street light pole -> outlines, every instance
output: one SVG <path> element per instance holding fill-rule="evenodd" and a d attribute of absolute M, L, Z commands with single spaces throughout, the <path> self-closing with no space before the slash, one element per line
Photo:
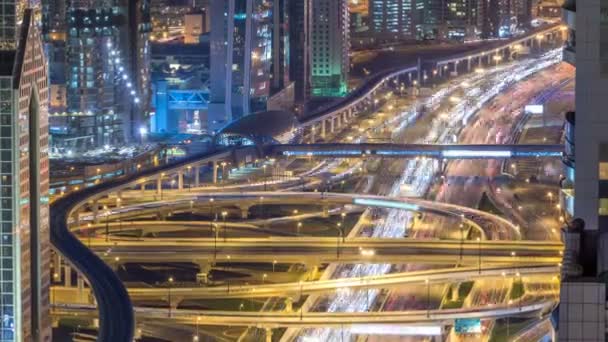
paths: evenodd
<path fill-rule="evenodd" d="M 478 262 L 479 274 L 481 274 L 481 240 L 478 236 L 477 240 L 478 244 Z"/>
<path fill-rule="evenodd" d="M 174 280 L 173 277 L 169 277 L 168 280 L 168 301 L 169 305 L 168 314 L 169 317 L 172 317 L 172 313 L 171 294 L 171 286 Z"/>
<path fill-rule="evenodd" d="M 223 220 L 224 241 L 225 243 L 227 239 L 226 222 L 227 211 L 224 211 L 221 213 Z"/>
<path fill-rule="evenodd" d="M 425 279 L 425 282 L 427 286 L 427 318 L 430 318 L 430 283 L 428 279 Z"/>

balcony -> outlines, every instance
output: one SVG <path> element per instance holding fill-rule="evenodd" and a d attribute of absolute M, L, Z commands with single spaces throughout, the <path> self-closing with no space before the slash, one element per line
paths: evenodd
<path fill-rule="evenodd" d="M 572 46 L 568 44 L 566 44 L 563 48 L 562 55 L 563 53 L 563 60 L 568 63 L 574 66 L 576 66 L 576 52 L 575 47 Z"/>

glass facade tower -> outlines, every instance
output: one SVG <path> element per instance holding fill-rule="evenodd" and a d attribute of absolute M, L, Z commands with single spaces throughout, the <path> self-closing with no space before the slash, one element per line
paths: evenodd
<path fill-rule="evenodd" d="M 414 31 L 412 17 L 413 11 L 412 7 L 414 0 L 370 0 L 369 8 L 371 21 L 371 29 L 377 34 L 386 34 L 404 36 L 414 36 Z"/>
<path fill-rule="evenodd" d="M 231 121 L 252 113 L 266 110 L 268 100 L 273 93 L 281 89 L 289 78 L 288 61 L 288 22 L 286 0 L 227 0 L 212 3 L 212 17 L 219 20 L 212 20 L 211 41 L 211 102 L 209 108 L 209 126 L 213 132 Z"/>
<path fill-rule="evenodd" d="M 348 4 L 346 0 L 313 0 L 313 7 L 312 62 L 312 95 L 319 97 L 337 97 L 347 95 L 347 86 L 349 65 L 350 37 Z"/>
<path fill-rule="evenodd" d="M 0 342 L 35 341 L 51 342 L 51 325 L 49 308 L 50 260 L 48 189 L 48 87 L 45 58 L 39 32 L 39 9 L 26 9 L 26 1 L 1 0 L 0 29 L 0 316 L 2 320 L 0 328 Z"/>

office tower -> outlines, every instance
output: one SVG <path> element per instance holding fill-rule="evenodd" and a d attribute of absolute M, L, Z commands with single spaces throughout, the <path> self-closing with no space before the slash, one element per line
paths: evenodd
<path fill-rule="evenodd" d="M 462 40 L 466 38 L 476 38 L 478 33 L 477 25 L 478 5 L 477 0 L 446 0 L 444 9 L 442 15 L 440 34 L 442 39 L 458 40 Z"/>
<path fill-rule="evenodd" d="M 289 1 L 289 31 L 289 40 L 290 49 L 289 53 L 290 61 L 290 79 L 294 82 L 295 102 L 298 107 L 300 112 L 302 112 L 302 107 L 309 98 L 311 89 L 311 45 L 313 19 L 312 0 L 301 0 L 299 1 Z"/>
<path fill-rule="evenodd" d="M 492 38 L 512 36 L 519 29 L 525 29 L 529 28 L 532 17 L 532 4 L 531 0 L 479 0 L 478 23 L 483 38 Z"/>
<path fill-rule="evenodd" d="M 346 0 L 313 0 L 312 68 L 312 96 L 329 97 L 344 96 L 347 92 L 347 87 L 349 64 L 350 37 L 348 4 Z"/>
<path fill-rule="evenodd" d="M 66 109 L 51 107 L 51 131 L 53 135 L 53 146 L 69 153 L 104 146 L 119 145 L 137 138 L 140 130 L 145 127 L 150 93 L 149 86 L 149 55 L 148 36 L 151 30 L 149 0 L 138 0 L 134 1 L 120 0 L 105 1 L 95 0 L 74 0 L 66 5 L 66 20 L 63 31 L 61 26 L 45 25 L 48 29 L 47 38 L 49 49 L 52 85 L 61 86 L 63 81 L 66 95 Z"/>
<path fill-rule="evenodd" d="M 208 121 L 210 130 L 215 131 L 231 121 L 252 113 L 266 110 L 269 99 L 282 90 L 289 75 L 287 54 L 289 41 L 285 0 L 228 0 L 211 2 L 212 24 L 210 48 L 211 56 L 211 71 L 210 75 L 211 93 Z"/>
<path fill-rule="evenodd" d="M 39 24 L 34 19 L 39 15 L 26 7 L 26 2 L 5 1 L 0 19 L 0 269 L 0 311 L 2 315 L 2 324 L 0 328 L 0 341 L 36 341 L 51 342 L 51 325 L 49 308 L 50 260 L 48 190 L 49 186 L 48 177 L 48 86 L 45 57 L 39 31 Z"/>
<path fill-rule="evenodd" d="M 440 33 L 440 27 L 443 23 L 443 18 L 445 7 L 444 0 L 416 0 L 415 5 L 414 23 L 416 30 L 416 35 L 418 39 L 434 39 L 438 37 Z"/>
<path fill-rule="evenodd" d="M 415 31 L 413 25 L 413 5 L 415 5 L 415 0 L 370 0 L 369 7 L 370 28 L 374 33 L 376 37 L 389 36 L 398 38 L 403 37 L 411 38 L 415 36 Z"/>
<path fill-rule="evenodd" d="M 129 0 L 126 4 L 127 11 L 126 29 L 122 32 L 124 36 L 120 37 L 119 45 L 125 54 L 125 72 L 121 73 L 118 65 L 117 85 L 123 96 L 118 102 L 124 105 L 123 119 L 124 121 L 123 128 L 125 132 L 124 141 L 136 143 L 143 141 L 149 129 L 149 105 L 151 101 L 151 89 L 150 66 L 151 59 L 150 36 L 152 32 L 150 0 Z"/>
<path fill-rule="evenodd" d="M 558 341 L 563 342 L 594 341 L 601 342 L 606 340 L 605 320 L 606 308 L 606 287 L 608 263 L 608 140 L 605 133 L 608 128 L 608 116 L 605 111 L 608 103 L 608 3 L 604 1 L 579 1 L 567 0 L 563 9 L 563 19 L 568 28 L 569 37 L 563 51 L 564 60 L 576 66 L 576 113 L 568 113 L 566 125 L 565 172 L 560 199 L 570 222 L 562 232 L 565 245 L 560 296 Z"/>
<path fill-rule="evenodd" d="M 515 18 L 516 22 L 512 23 L 519 28 L 528 28 L 531 26 L 532 14 L 532 0 L 511 0 L 512 2 L 511 4 L 512 18 Z"/>

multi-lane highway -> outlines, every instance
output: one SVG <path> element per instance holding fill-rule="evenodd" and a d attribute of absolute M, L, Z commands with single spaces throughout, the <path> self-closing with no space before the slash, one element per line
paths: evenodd
<path fill-rule="evenodd" d="M 179 260 L 236 262 L 255 261 L 301 263 L 306 258 L 314 264 L 333 262 L 357 265 L 330 266 L 321 280 L 307 284 L 307 294 L 314 294 L 343 286 L 352 287 L 353 291 L 339 291 L 329 303 L 330 312 L 306 312 L 315 308 L 314 295 L 309 297 L 298 313 L 214 311 L 193 311 L 135 307 L 138 319 L 153 321 L 169 317 L 177 322 L 187 324 L 274 327 L 320 327 L 378 323 L 435 323 L 448 324 L 456 317 L 498 318 L 507 315 L 536 314 L 553 308 L 554 300 L 524 303 L 517 308 L 511 306 L 475 307 L 447 310 L 434 310 L 430 306 L 425 310 L 388 312 L 371 312 L 369 292 L 364 302 L 356 288 L 387 287 L 402 284 L 425 282 L 443 282 L 451 279 L 480 278 L 506 276 L 512 272 L 549 275 L 557 273 L 562 245 L 555 243 L 484 241 L 500 239 L 521 239 L 521 233 L 517 226 L 503 219 L 474 209 L 416 199 L 391 199 L 382 196 L 342 195 L 322 193 L 222 193 L 194 192 L 186 194 L 162 190 L 165 173 L 181 174 L 187 166 L 200 166 L 201 162 L 195 158 L 104 184 L 58 201 L 54 208 L 58 213 L 53 216 L 53 243 L 88 279 L 95 291 L 101 322 L 100 336 L 113 341 L 126 341 L 131 339 L 133 319 L 126 290 L 111 270 L 87 250 L 86 244 L 113 265 L 125 262 L 158 260 L 168 262 Z M 163 210 L 177 212 L 208 203 L 212 197 L 217 206 L 235 203 L 245 219 L 248 206 L 262 202 L 267 205 L 273 201 L 284 203 L 294 196 L 299 197 L 297 203 L 324 205 L 356 205 L 366 208 L 381 208 L 388 211 L 386 218 L 378 222 L 367 238 L 355 238 L 362 232 L 357 227 L 346 237 L 315 238 L 211 239 L 167 239 L 159 238 L 129 239 L 110 236 L 86 239 L 80 244 L 68 231 L 68 223 L 72 230 L 87 231 L 83 223 L 92 223 L 99 219 L 133 219 Z M 502 90 L 525 77 L 557 61 L 557 53 L 549 53 L 536 60 L 531 59 L 471 75 L 461 82 L 440 90 L 423 104 L 435 112 L 452 94 L 463 93 L 465 100 L 448 107 L 446 113 L 429 125 L 429 133 L 416 143 L 450 144 L 479 108 Z M 464 223 L 479 230 L 480 241 L 426 241 L 404 240 L 403 235 L 415 211 L 459 219 Z M 411 185 L 409 190 L 420 196 L 427 192 L 438 170 L 434 160 L 407 160 L 402 176 L 386 192 L 391 197 L 400 195 L 404 184 Z M 469 265 L 465 269 L 433 270 L 426 274 L 388 274 L 390 267 L 387 263 L 439 263 L 443 265 Z M 251 291 L 266 291 L 268 297 L 304 289 L 303 283 L 250 286 Z M 55 312 L 58 316 L 80 315 L 97 317 L 93 307 L 57 306 Z M 122 199 L 124 203 L 112 206 L 103 213 L 88 211 L 86 206 L 106 196 Z M 193 293 L 192 297 L 209 298 L 216 291 L 226 290 L 221 288 L 171 290 Z M 401 131 L 405 125 L 391 129 L 391 139 L 402 140 Z M 142 185 L 151 179 L 158 181 L 157 194 Z M 127 195 L 141 186 L 139 201 L 153 201 L 149 203 L 140 203 Z M 360 137 L 349 141 L 364 142 L 371 136 L 365 130 Z M 393 117 L 418 117 L 406 110 Z M 149 289 L 153 296 L 163 296 L 164 289 Z M 338 279 L 330 279 L 332 270 L 337 270 Z M 318 334 L 313 331 L 316 336 L 331 337 L 327 332 Z M 363 279 L 370 279 L 365 285 L 356 286 Z M 326 163 L 325 171 L 337 164 Z M 371 303 L 378 292 L 374 290 Z"/>

